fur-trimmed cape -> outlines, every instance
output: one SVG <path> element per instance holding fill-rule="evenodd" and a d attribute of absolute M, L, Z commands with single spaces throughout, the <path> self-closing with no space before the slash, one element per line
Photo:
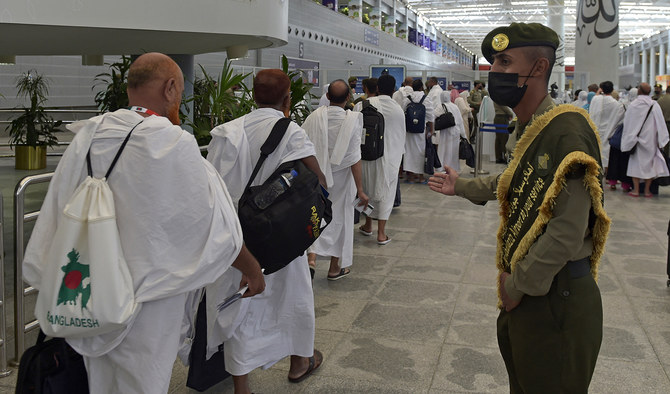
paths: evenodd
<path fill-rule="evenodd" d="M 556 198 L 566 186 L 566 176 L 579 165 L 585 169 L 584 183 L 591 197 L 591 215 L 595 218 L 590 225 L 593 242 L 593 250 L 591 254 L 591 273 L 596 279 L 599 262 L 602 255 L 609 230 L 610 220 L 603 207 L 603 194 L 599 136 L 595 126 L 590 119 L 586 111 L 571 105 L 561 105 L 552 108 L 543 114 L 533 118 L 515 147 L 512 161 L 498 181 L 497 195 L 500 205 L 501 224 L 498 233 L 497 256 L 497 266 L 500 271 L 512 272 L 519 261 L 525 257 L 530 248 L 544 231 L 548 222 L 552 217 Z"/>

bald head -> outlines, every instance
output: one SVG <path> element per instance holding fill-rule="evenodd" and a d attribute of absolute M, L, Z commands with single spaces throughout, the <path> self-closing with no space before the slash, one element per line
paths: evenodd
<path fill-rule="evenodd" d="M 411 87 L 414 80 L 412 77 L 407 77 L 404 79 L 403 86 L 409 86 Z"/>
<path fill-rule="evenodd" d="M 638 88 L 640 96 L 641 95 L 649 95 L 651 92 L 651 88 L 650 84 L 646 83 L 641 83 Z"/>
<path fill-rule="evenodd" d="M 332 105 L 343 107 L 347 102 L 350 92 L 349 87 L 345 81 L 341 79 L 339 79 L 332 82 L 331 83 L 328 88 L 327 97 Z"/>
<path fill-rule="evenodd" d="M 180 124 L 179 117 L 179 109 L 184 88 L 184 79 L 180 68 L 172 59 L 162 53 L 147 53 L 140 56 L 131 64 L 128 74 L 128 84 L 127 91 L 130 105 L 144 107 L 170 119 L 173 124 Z"/>
<path fill-rule="evenodd" d="M 163 54 L 162 53 L 147 53 L 140 56 L 131 64 L 128 74 L 128 89 L 136 89 L 141 88 L 155 81 L 161 81 L 181 76 L 181 71 L 178 65 L 169 57 Z"/>

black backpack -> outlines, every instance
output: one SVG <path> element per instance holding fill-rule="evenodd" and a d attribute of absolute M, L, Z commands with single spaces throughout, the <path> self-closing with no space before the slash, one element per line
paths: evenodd
<path fill-rule="evenodd" d="M 291 121 L 289 118 L 282 118 L 276 123 L 267 139 L 261 148 L 261 155 L 239 201 L 238 214 L 246 246 L 259 262 L 266 275 L 273 273 L 284 267 L 303 253 L 318 237 L 332 219 L 331 201 L 327 199 L 319 182 L 317 175 L 305 166 L 300 159 L 284 163 L 261 185 L 251 186 L 264 161 L 275 149 L 284 136 Z M 288 187 L 271 201 L 264 197 L 279 184 L 286 185 L 286 181 L 281 179 L 291 173 L 294 174 Z"/>
<path fill-rule="evenodd" d="M 406 131 L 409 133 L 425 133 L 425 125 L 426 109 L 423 103 L 426 97 L 425 94 L 417 104 L 412 99 L 409 95 L 407 97 L 410 101 L 406 108 L 405 112 L 406 126 Z"/>
<path fill-rule="evenodd" d="M 375 107 L 370 104 L 369 100 L 363 100 L 361 113 L 363 114 L 363 126 L 365 130 L 365 139 L 363 144 L 361 144 L 361 160 L 371 161 L 375 160 L 383 156 L 384 152 L 384 131 L 385 125 L 383 116 Z"/>
<path fill-rule="evenodd" d="M 15 394 L 87 394 L 89 391 L 87 373 L 82 356 L 75 352 L 66 342 L 64 338 L 55 338 L 45 341 L 46 335 L 40 330 L 36 345 L 29 348 L 22 355 L 20 361 Z"/>
<path fill-rule="evenodd" d="M 445 104 L 441 104 L 445 112 L 441 115 L 435 119 L 435 127 L 434 125 L 435 130 L 441 130 L 446 129 L 452 127 L 456 125 L 455 119 L 452 113 L 446 108 Z"/>

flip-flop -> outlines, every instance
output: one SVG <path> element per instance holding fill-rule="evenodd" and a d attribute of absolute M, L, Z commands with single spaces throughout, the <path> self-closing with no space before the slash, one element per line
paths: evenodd
<path fill-rule="evenodd" d="M 346 276 L 350 273 L 350 269 L 348 268 L 341 268 L 338 274 L 334 276 L 328 275 L 327 274 L 327 279 L 333 281 L 338 280 L 345 276 Z"/>
<path fill-rule="evenodd" d="M 639 193 L 636 193 L 630 192 L 629 191 L 628 196 L 637 198 L 638 196 L 639 198 Z"/>
<path fill-rule="evenodd" d="M 294 383 L 298 383 L 302 381 L 311 375 L 315 370 L 319 368 L 323 361 L 323 356 L 321 352 L 315 349 L 313 356 L 309 357 L 309 365 L 307 370 L 300 377 L 294 378 L 288 377 L 289 382 Z M 316 362 L 318 358 L 318 363 Z M 317 356 L 319 357 L 314 357 Z"/>
<path fill-rule="evenodd" d="M 653 196 L 653 194 L 644 194 L 644 197 L 647 198 L 652 198 Z"/>
<path fill-rule="evenodd" d="M 378 245 L 385 245 L 391 242 L 391 237 L 390 239 L 387 235 L 386 240 L 382 241 L 377 240 Z"/>
<path fill-rule="evenodd" d="M 359 232 L 366 236 L 371 236 L 373 234 L 372 231 L 368 232 L 364 230 L 362 226 L 360 227 L 359 228 Z"/>

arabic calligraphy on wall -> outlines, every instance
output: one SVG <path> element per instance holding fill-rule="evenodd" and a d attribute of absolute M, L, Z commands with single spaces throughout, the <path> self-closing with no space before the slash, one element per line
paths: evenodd
<path fill-rule="evenodd" d="M 599 45 L 606 44 L 612 47 L 617 47 L 619 42 L 618 35 L 619 26 L 618 9 L 618 0 L 579 0 L 578 5 L 577 29 L 577 40 L 586 40 L 587 47 L 595 44 Z"/>

